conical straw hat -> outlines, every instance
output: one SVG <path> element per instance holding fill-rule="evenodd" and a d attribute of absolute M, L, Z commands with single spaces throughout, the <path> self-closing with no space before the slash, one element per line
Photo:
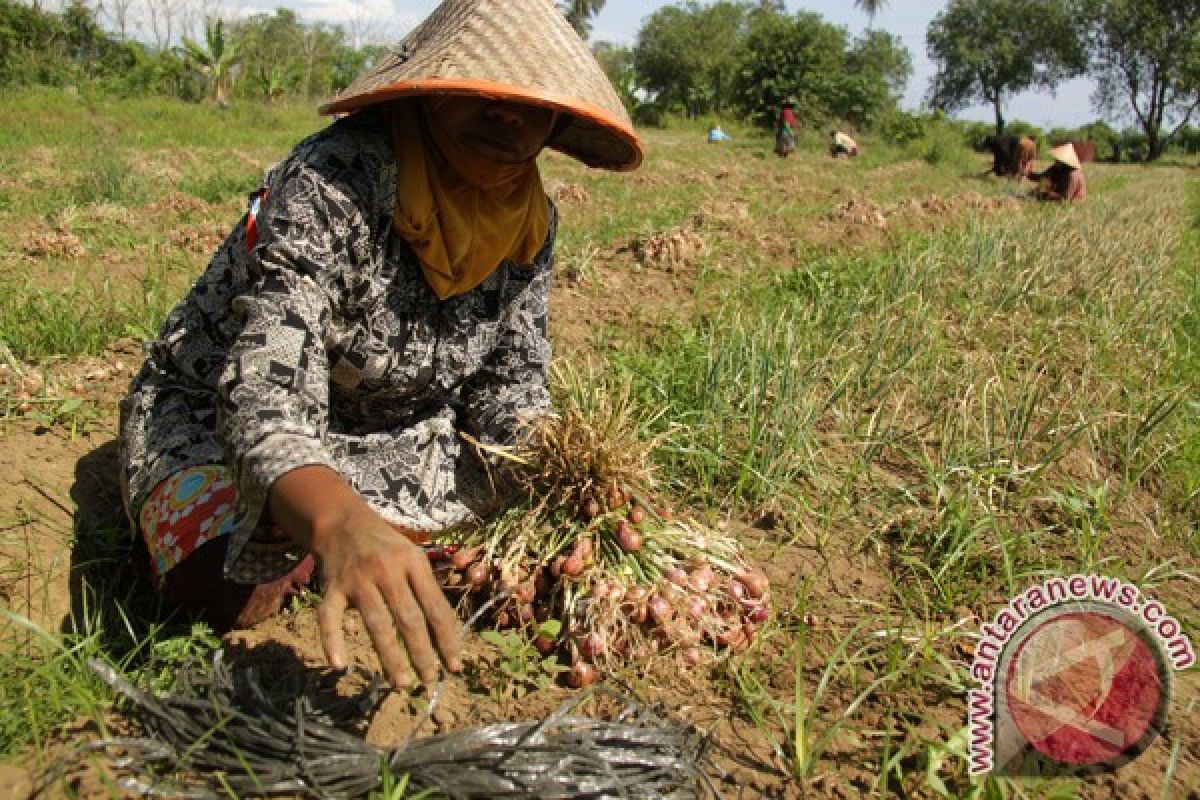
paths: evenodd
<path fill-rule="evenodd" d="M 1057 147 L 1052 148 L 1050 152 L 1051 158 L 1075 169 L 1081 169 L 1081 164 L 1072 143 L 1069 142 Z"/>
<path fill-rule="evenodd" d="M 551 0 L 446 0 L 371 68 L 319 110 L 325 114 L 347 112 L 392 99 L 431 94 L 471 95 L 534 104 L 570 115 L 559 123 L 548 145 L 595 167 L 617 170 L 632 170 L 642 162 L 642 145 L 619 98 L 596 59 Z"/>

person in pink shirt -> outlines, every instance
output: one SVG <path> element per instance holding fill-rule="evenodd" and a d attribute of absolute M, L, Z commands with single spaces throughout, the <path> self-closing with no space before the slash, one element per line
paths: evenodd
<path fill-rule="evenodd" d="M 783 101 L 777 120 L 775 135 L 776 133 L 775 153 L 784 159 L 796 150 L 796 130 L 798 125 L 794 110 L 796 103 L 795 98 L 789 97 Z"/>

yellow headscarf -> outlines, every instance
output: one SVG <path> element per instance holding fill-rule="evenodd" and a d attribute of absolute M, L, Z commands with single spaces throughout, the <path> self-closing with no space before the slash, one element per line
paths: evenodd
<path fill-rule="evenodd" d="M 423 102 L 399 103 L 390 114 L 398 169 L 398 184 L 393 220 L 397 233 L 407 241 L 417 255 L 426 281 L 440 300 L 470 291 L 484 281 L 506 259 L 522 264 L 531 262 L 543 245 L 549 226 L 549 207 L 535 159 L 517 165 L 496 163 L 457 145 L 439 129 L 436 115 L 422 113 Z"/>

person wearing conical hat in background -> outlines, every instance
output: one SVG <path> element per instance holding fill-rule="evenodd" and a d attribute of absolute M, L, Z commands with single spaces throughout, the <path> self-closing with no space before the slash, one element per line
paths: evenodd
<path fill-rule="evenodd" d="M 549 409 L 547 307 L 558 215 L 543 189 L 536 158 L 548 146 L 599 169 L 632 170 L 642 161 L 642 146 L 616 93 L 586 46 L 550 0 L 446 0 L 372 68 L 319 110 L 342 118 L 300 143 L 266 175 L 248 208 L 190 292 L 169 315 L 122 404 L 120 446 L 123 496 L 137 539 L 144 543 L 152 581 L 168 601 L 222 629 L 251 625 L 275 612 L 319 570 L 324 592 L 318 615 L 323 648 L 334 666 L 344 665 L 343 616 L 356 607 L 393 683 L 409 680 L 402 643 L 420 679 L 460 668 L 458 623 L 419 544 L 434 533 L 479 517 L 502 503 L 462 430 L 484 444 L 512 443 L 523 423 Z"/>
<path fill-rule="evenodd" d="M 1079 160 L 1073 145 L 1069 142 L 1051 149 L 1052 165 L 1042 172 L 1029 172 L 1027 177 L 1038 184 L 1033 194 L 1039 200 L 1074 203 L 1085 201 L 1087 193 L 1085 177 Z"/>
<path fill-rule="evenodd" d="M 788 157 L 796 148 L 796 132 L 798 125 L 794 110 L 796 103 L 795 97 L 788 97 L 782 103 L 776 120 L 775 133 L 776 137 L 774 152 L 782 158 Z"/>

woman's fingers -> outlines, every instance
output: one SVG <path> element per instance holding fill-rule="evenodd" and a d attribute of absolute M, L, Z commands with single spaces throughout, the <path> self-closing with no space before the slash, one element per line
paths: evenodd
<path fill-rule="evenodd" d="M 322 645 L 328 663 L 335 669 L 344 669 L 347 663 L 345 652 L 344 635 L 343 631 L 344 613 L 347 607 L 346 596 L 336 589 L 328 589 L 318 608 L 318 620 Z"/>
<path fill-rule="evenodd" d="M 442 661 L 450 672 L 459 672 L 462 668 L 461 654 L 462 642 L 459 621 L 444 592 L 426 562 L 423 569 L 416 569 L 411 574 L 411 588 L 416 601 L 424 613 L 424 621 L 432 637 Z"/>
<path fill-rule="evenodd" d="M 372 587 L 362 592 L 358 606 L 360 614 L 385 672 L 391 685 L 396 688 L 408 686 L 411 682 L 411 674 L 407 665 L 407 660 L 396 636 L 398 620 L 394 622 L 395 613 L 384 600 L 376 588 Z M 401 635 L 405 637 L 405 645 L 414 664 L 418 663 L 414 650 L 414 645 L 401 629 Z M 426 636 L 425 649 L 429 651 L 430 647 Z M 436 677 L 436 663 L 433 670 Z"/>

